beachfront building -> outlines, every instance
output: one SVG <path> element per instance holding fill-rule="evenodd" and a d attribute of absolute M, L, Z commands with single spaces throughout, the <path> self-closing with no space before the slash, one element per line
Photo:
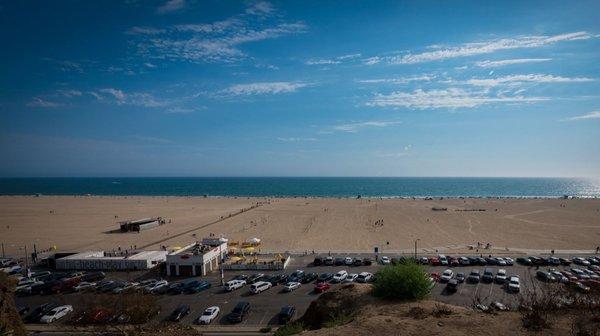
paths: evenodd
<path fill-rule="evenodd" d="M 167 255 L 166 266 L 167 276 L 204 276 L 209 272 L 218 269 L 220 262 L 224 259 L 227 254 L 227 239 L 220 237 L 208 237 L 199 242 L 194 243 L 174 251 Z"/>
<path fill-rule="evenodd" d="M 137 251 L 129 253 L 97 251 L 87 251 L 70 255 L 62 258 L 56 259 L 55 264 L 57 270 L 106 270 L 104 271 L 145 270 L 150 269 L 166 261 L 167 251 Z"/>

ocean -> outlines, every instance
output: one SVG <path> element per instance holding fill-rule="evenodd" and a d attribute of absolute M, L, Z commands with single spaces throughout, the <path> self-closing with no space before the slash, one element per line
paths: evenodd
<path fill-rule="evenodd" d="M 298 196 L 321 197 L 409 197 L 559 197 L 565 195 L 580 197 L 600 197 L 600 180 L 573 178 L 473 178 L 427 177 L 209 177 L 181 178 L 116 178 L 0 178 L 0 195 L 116 195 L 187 196 L 248 196 L 291 197 Z"/>

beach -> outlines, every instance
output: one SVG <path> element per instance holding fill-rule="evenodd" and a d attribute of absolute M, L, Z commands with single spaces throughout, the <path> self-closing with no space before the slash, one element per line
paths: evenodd
<path fill-rule="evenodd" d="M 490 244 L 492 250 L 516 252 L 562 250 L 594 250 L 600 243 L 600 199 L 548 199 L 478 198 L 410 199 L 292 198 L 109 196 L 0 196 L 0 240 L 8 254 L 23 254 L 25 244 L 30 252 L 35 244 L 38 251 L 54 247 L 58 251 L 111 250 L 138 248 L 148 249 L 171 248 L 183 246 L 210 234 L 223 235 L 233 241 L 241 241 L 254 237 L 262 239 L 261 251 L 302 253 L 353 252 L 372 252 L 376 246 L 382 252 L 411 252 L 417 239 L 419 252 L 469 251 L 469 246 Z M 161 216 L 167 224 L 137 233 L 116 233 L 119 221 Z"/>

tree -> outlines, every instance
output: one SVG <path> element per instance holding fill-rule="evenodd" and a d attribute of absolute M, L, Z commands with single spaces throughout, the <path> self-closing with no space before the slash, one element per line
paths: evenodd
<path fill-rule="evenodd" d="M 409 260 L 396 265 L 389 265 L 380 270 L 376 275 L 376 279 L 373 288 L 373 294 L 378 297 L 389 299 L 402 300 L 420 300 L 426 298 L 429 294 L 432 287 L 432 281 L 421 265 Z"/>

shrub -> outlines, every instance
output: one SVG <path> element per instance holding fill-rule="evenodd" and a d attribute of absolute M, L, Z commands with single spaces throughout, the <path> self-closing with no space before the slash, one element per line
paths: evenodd
<path fill-rule="evenodd" d="M 432 285 L 429 275 L 425 272 L 422 266 L 408 260 L 398 265 L 389 265 L 380 270 L 376 275 L 376 280 L 373 287 L 373 294 L 378 297 L 389 299 L 402 300 L 420 300 L 425 298 L 429 295 Z"/>
<path fill-rule="evenodd" d="M 275 331 L 274 336 L 283 336 L 294 335 L 300 333 L 304 330 L 304 326 L 300 321 L 296 321 L 294 322 L 288 323 Z"/>

